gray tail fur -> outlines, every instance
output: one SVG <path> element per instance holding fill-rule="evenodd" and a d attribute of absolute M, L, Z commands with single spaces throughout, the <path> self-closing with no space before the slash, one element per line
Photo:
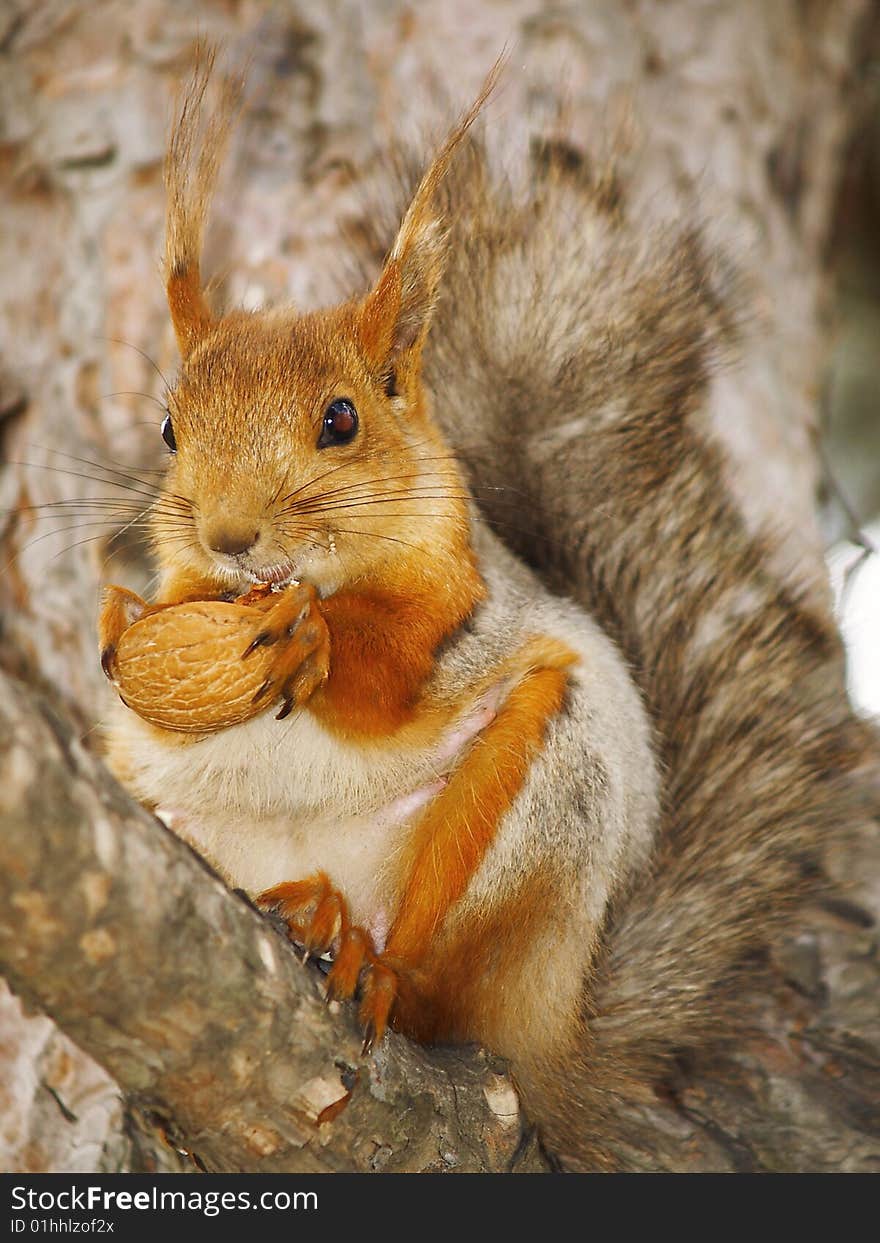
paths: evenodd
<path fill-rule="evenodd" d="M 554 1067 L 524 1087 L 527 1101 L 563 1162 L 578 1168 L 626 1168 L 636 1143 L 637 1118 L 681 1052 L 740 1039 L 750 1019 L 744 995 L 768 946 L 792 928 L 796 912 L 820 882 L 824 839 L 844 833 L 864 814 L 857 775 L 875 741 L 847 704 L 840 639 L 823 606 L 800 595 L 771 569 L 772 539 L 750 536 L 723 480 L 721 452 L 704 429 L 713 376 L 735 352 L 742 316 L 736 281 L 692 224 L 659 227 L 628 218 L 614 170 L 591 172 L 583 158 L 563 147 L 539 149 L 528 187 L 520 191 L 492 175 L 480 146 L 474 141 L 460 155 L 443 191 L 452 227 L 451 254 L 428 344 L 425 375 L 443 428 L 467 465 L 479 504 L 499 535 L 560 591 L 573 595 L 594 614 L 625 653 L 652 718 L 665 781 L 663 825 L 653 871 L 609 919 L 601 971 L 586 988 L 587 1041 L 581 1066 Z"/>

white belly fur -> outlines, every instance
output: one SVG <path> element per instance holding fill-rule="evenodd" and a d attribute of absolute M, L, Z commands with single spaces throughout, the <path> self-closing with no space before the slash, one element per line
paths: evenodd
<path fill-rule="evenodd" d="M 393 861 L 414 810 L 389 807 L 404 794 L 435 782 L 440 770 L 428 753 L 416 754 L 389 747 L 354 748 L 325 731 L 307 712 L 293 714 L 281 723 L 270 713 L 198 741 L 159 733 L 119 703 L 112 724 L 111 763 L 136 795 L 154 807 L 170 827 L 207 859 L 230 885 L 254 894 L 281 882 L 302 879 L 321 869 L 347 897 L 354 920 L 372 928 L 382 924 L 393 896 Z"/>

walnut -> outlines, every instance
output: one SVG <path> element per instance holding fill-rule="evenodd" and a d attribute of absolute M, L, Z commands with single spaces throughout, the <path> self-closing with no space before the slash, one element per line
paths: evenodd
<path fill-rule="evenodd" d="M 273 700 L 256 696 L 268 677 L 273 649 L 259 646 L 244 660 L 243 654 L 266 623 L 265 611 L 241 602 L 214 601 L 193 601 L 148 613 L 123 631 L 115 651 L 113 682 L 126 705 L 147 721 L 168 730 L 189 733 L 213 732 L 245 721 L 266 710 Z"/>

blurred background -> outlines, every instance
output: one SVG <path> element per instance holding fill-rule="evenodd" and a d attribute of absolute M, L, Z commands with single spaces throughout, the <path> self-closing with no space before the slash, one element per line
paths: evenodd
<path fill-rule="evenodd" d="M 855 132 L 844 166 L 831 241 L 831 263 L 835 281 L 830 314 L 833 346 L 828 371 L 825 418 L 821 426 L 828 471 L 822 493 L 822 526 L 829 544 L 828 563 L 838 611 L 849 654 L 849 686 L 852 699 L 871 714 L 880 715 L 880 60 L 873 60 L 868 68 L 865 118 Z"/>

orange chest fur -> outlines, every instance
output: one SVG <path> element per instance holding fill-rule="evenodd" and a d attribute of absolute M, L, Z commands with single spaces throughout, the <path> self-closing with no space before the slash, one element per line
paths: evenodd
<path fill-rule="evenodd" d="M 330 633 L 330 671 L 327 681 L 308 707 L 325 728 L 342 737 L 369 739 L 389 735 L 415 722 L 423 705 L 423 692 L 433 672 L 438 648 L 458 628 L 481 595 L 481 584 L 476 575 L 465 576 L 458 591 L 444 595 L 394 593 L 381 590 L 341 591 L 322 602 L 321 609 Z"/>

